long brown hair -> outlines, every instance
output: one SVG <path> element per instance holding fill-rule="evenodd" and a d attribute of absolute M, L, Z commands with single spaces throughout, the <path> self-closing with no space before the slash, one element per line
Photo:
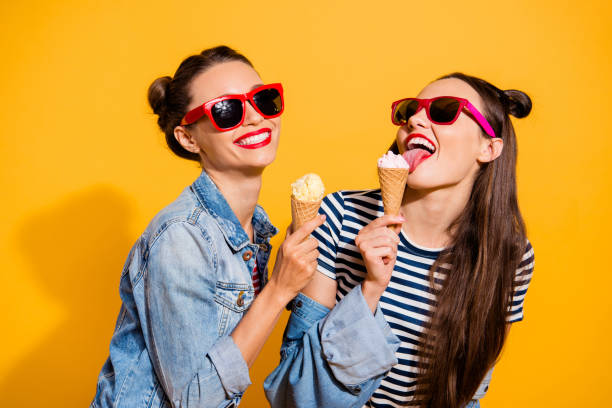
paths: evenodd
<path fill-rule="evenodd" d="M 453 73 L 439 79 L 454 78 L 464 81 L 477 91 L 484 103 L 484 115 L 495 131 L 503 139 L 504 145 L 501 155 L 496 160 L 482 165 L 475 180 L 468 203 L 462 213 L 449 229 L 452 233 L 452 245 L 441 253 L 431 269 L 431 280 L 436 299 L 435 309 L 425 330 L 424 343 L 419 352 L 419 378 L 415 397 L 419 406 L 431 408 L 461 408 L 470 401 L 487 372 L 495 363 L 502 349 L 506 336 L 506 320 L 514 288 L 514 276 L 527 244 L 524 223 L 517 202 L 515 167 L 517 155 L 516 137 L 509 115 L 519 118 L 527 116 L 531 109 L 531 100 L 525 93 L 515 90 L 503 91 L 481 79 L 459 73 Z M 433 270 L 446 276 L 441 285 L 434 284 Z"/>
<path fill-rule="evenodd" d="M 187 108 L 191 101 L 190 86 L 194 78 L 201 73 L 215 65 L 224 62 L 239 61 L 253 67 L 252 63 L 243 55 L 226 46 L 217 46 L 203 51 L 199 54 L 188 56 L 179 66 L 174 77 L 166 76 L 158 78 L 148 87 L 148 101 L 153 111 L 158 117 L 159 128 L 164 132 L 168 147 L 177 155 L 184 158 L 200 162 L 200 156 L 196 153 L 190 152 L 183 148 L 174 136 L 174 128 L 180 124 L 181 120 L 187 112 Z"/>

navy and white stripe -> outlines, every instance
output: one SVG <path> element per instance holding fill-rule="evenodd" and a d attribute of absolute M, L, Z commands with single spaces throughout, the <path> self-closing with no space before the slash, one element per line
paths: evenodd
<path fill-rule="evenodd" d="M 384 379 L 369 401 L 369 405 L 376 408 L 401 406 L 406 402 L 412 400 L 416 384 L 417 364 L 417 348 L 421 342 L 425 325 L 429 320 L 435 300 L 429 277 L 429 269 L 440 254 L 441 249 L 435 250 L 420 247 L 410 242 L 405 233 L 401 231 L 396 264 L 389 285 L 380 300 L 380 307 L 393 332 L 402 342 L 396 354 L 399 362 Z M 380 190 L 362 190 L 358 191 L 341 191 L 325 196 L 319 212 L 327 215 L 326 222 L 312 233 L 319 243 L 318 271 L 337 281 L 338 289 L 336 297 L 337 302 L 364 279 L 366 270 L 359 251 L 354 242 L 356 236 L 360 229 L 384 214 Z M 507 318 L 508 323 L 521 320 L 523 316 L 523 302 L 532 274 L 535 256 L 529 243 L 515 278 L 516 286 L 511 306 Z M 434 276 L 436 283 L 440 283 L 445 277 L 436 273 Z"/>

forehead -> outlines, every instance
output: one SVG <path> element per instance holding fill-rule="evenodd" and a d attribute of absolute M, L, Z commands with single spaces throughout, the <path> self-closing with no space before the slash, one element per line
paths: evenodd
<path fill-rule="evenodd" d="M 479 94 L 469 85 L 465 82 L 456 78 L 447 78 L 432 82 L 428 85 L 419 93 L 418 98 L 428 99 L 440 96 L 454 96 L 466 99 L 468 100 L 480 110 L 483 106 L 483 104 Z"/>
<path fill-rule="evenodd" d="M 248 92 L 257 86 L 262 84 L 262 80 L 254 69 L 245 63 L 238 61 L 231 61 L 217 64 L 196 76 L 192 82 L 190 88 L 190 92 L 192 99 L 191 105 L 194 107 L 202 103 L 220 96 L 228 94 L 242 94 Z"/>

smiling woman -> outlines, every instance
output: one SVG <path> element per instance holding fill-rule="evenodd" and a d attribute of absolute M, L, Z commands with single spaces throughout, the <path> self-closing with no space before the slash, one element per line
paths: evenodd
<path fill-rule="evenodd" d="M 122 305 L 110 346 L 110 354 L 99 375 L 97 391 L 91 407 L 236 407 L 250 382 L 249 371 L 284 307 L 311 278 L 316 267 L 317 241 L 308 236 L 325 218 L 317 217 L 287 236 L 279 251 L 272 276 L 268 281 L 267 265 L 271 249 L 269 240 L 277 231 L 262 208 L 257 204 L 264 170 L 275 158 L 280 132 L 280 116 L 284 110 L 281 84 L 265 85 L 246 57 L 227 47 L 220 46 L 189 57 L 179 67 L 174 77 L 163 77 L 154 81 L 149 90 L 149 100 L 170 148 L 177 155 L 201 163 L 202 172 L 199 178 L 154 218 L 131 250 L 123 270 L 120 286 Z"/>
<path fill-rule="evenodd" d="M 320 245 L 319 272 L 297 297 L 285 334 L 280 364 L 266 380 L 265 388 L 272 407 L 396 407 L 459 408 L 478 407 L 489 386 L 492 370 L 498 358 L 511 323 L 521 321 L 523 302 L 533 272 L 534 257 L 516 201 L 516 139 L 509 115 L 524 117 L 531 111 L 531 100 L 520 91 L 502 91 L 485 81 L 462 74 L 454 74 L 427 85 L 416 98 L 404 98 L 392 104 L 392 122 L 399 127 L 392 148 L 410 165 L 399 216 L 385 215 L 380 190 L 339 191 L 324 198 L 321 208 L 328 220 L 313 233 Z M 387 227 L 402 223 L 400 234 Z"/>

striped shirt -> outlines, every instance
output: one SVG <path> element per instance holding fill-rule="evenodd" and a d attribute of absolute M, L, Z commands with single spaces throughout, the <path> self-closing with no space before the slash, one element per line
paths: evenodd
<path fill-rule="evenodd" d="M 410 242 L 406 234 L 401 231 L 396 262 L 390 282 L 380 299 L 379 305 L 394 334 L 401 340 L 401 345 L 396 354 L 398 362 L 384 379 L 369 401 L 369 406 L 380 408 L 385 407 L 398 407 L 407 401 L 411 401 L 416 387 L 417 359 L 417 349 L 421 343 L 424 329 L 435 300 L 430 283 L 429 269 L 439 255 L 441 251 L 420 247 Z M 354 240 L 360 229 L 384 214 L 381 195 L 379 190 L 341 191 L 326 196 L 322 203 L 320 212 L 326 214 L 327 221 L 312 234 L 319 243 L 318 271 L 337 281 L 337 302 L 341 299 L 354 287 L 364 279 L 366 272 L 365 266 Z M 529 243 L 515 276 L 515 288 L 507 319 L 508 323 L 523 320 L 523 302 L 532 274 L 534 262 L 534 252 Z M 435 273 L 434 278 L 445 278 Z"/>
<path fill-rule="evenodd" d="M 260 292 L 261 288 L 261 284 L 260 280 L 259 273 L 256 262 L 253 270 L 252 273 L 252 280 L 254 289 L 254 293 L 256 297 Z"/>

